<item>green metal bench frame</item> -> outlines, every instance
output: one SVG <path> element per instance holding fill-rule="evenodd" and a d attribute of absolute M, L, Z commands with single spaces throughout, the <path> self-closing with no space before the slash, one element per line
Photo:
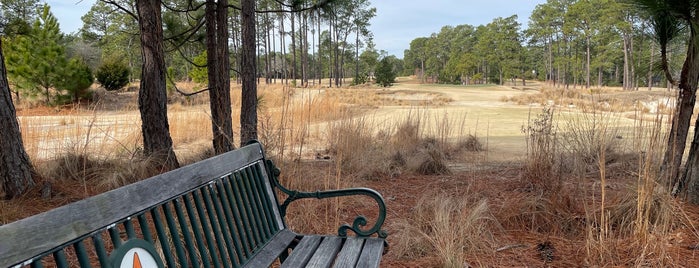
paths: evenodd
<path fill-rule="evenodd" d="M 0 267 L 117 267 L 124 256 L 134 256 L 133 246 L 144 250 L 139 258 L 137 251 L 135 259 L 152 257 L 159 266 L 176 267 L 269 267 L 278 259 L 283 267 L 377 267 L 387 246 L 385 239 L 387 235 L 381 228 L 386 216 L 385 204 L 381 194 L 371 189 L 365 188 L 312 192 L 292 191 L 280 185 L 278 178 L 280 172 L 271 161 L 265 158 L 262 146 L 256 141 L 245 147 L 129 185 L 21 220 L 0 226 Z M 289 205 L 296 200 L 308 198 L 320 199 L 364 194 L 377 202 L 378 212 L 374 224 L 367 228 L 367 219 L 360 215 L 352 223 L 339 226 L 338 235 L 302 235 L 289 230 L 284 219 Z M 280 203 L 276 191 L 284 193 L 288 198 Z M 356 234 L 348 237 L 348 231 Z"/>

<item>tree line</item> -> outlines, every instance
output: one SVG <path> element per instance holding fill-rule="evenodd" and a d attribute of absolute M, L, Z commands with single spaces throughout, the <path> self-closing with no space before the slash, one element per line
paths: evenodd
<path fill-rule="evenodd" d="M 446 26 L 430 36 L 414 39 L 404 54 L 406 74 L 414 74 L 439 83 L 488 83 L 501 84 L 509 81 L 516 85 L 516 80 L 533 79 L 545 81 L 550 85 L 559 88 L 619 86 L 627 90 L 637 90 L 643 87 L 670 87 L 679 78 L 681 66 L 685 53 L 686 40 L 675 39 L 662 48 L 655 36 L 651 18 L 647 13 L 642 12 L 629 0 L 550 0 L 545 3 L 537 5 L 529 18 L 528 28 L 524 29 L 515 16 L 504 18 L 497 18 L 485 25 L 474 26 L 470 25 Z M 663 64 L 668 67 L 666 76 Z M 688 29 L 679 29 L 686 33 Z M 661 53 L 661 49 L 668 53 Z"/>

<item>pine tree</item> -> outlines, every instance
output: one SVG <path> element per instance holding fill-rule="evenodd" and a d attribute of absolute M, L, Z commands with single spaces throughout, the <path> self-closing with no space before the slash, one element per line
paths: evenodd
<path fill-rule="evenodd" d="M 52 14 L 48 5 L 44 5 L 38 19 L 34 23 L 28 35 L 17 36 L 11 43 L 7 53 L 8 65 L 7 67 L 8 75 L 24 92 L 30 95 L 36 95 L 43 94 L 45 98 L 46 103 L 51 103 L 51 89 L 55 88 L 63 80 L 67 63 L 65 55 L 65 49 L 61 44 L 62 37 L 57 19 Z"/>
<path fill-rule="evenodd" d="M 67 91 L 67 95 L 61 97 L 69 98 L 69 102 L 76 102 L 82 99 L 88 99 L 91 95 L 89 89 L 94 82 L 94 78 L 91 70 L 82 59 L 72 58 L 68 63 L 64 71 L 63 79 L 58 86 L 61 89 Z"/>
<path fill-rule="evenodd" d="M 379 63 L 375 71 L 376 83 L 384 87 L 391 86 L 395 81 L 396 75 L 392 65 L 388 57 L 384 57 Z"/>

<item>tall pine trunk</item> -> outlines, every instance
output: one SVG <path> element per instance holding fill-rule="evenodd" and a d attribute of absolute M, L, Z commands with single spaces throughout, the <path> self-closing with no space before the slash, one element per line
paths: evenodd
<path fill-rule="evenodd" d="M 296 46 L 295 14 L 291 13 L 293 14 L 290 14 L 291 28 L 291 33 L 290 31 L 291 38 L 292 66 L 292 85 L 296 87 L 297 71 L 297 50 L 298 50 Z"/>
<path fill-rule="evenodd" d="M 11 199 L 19 196 L 35 185 L 34 178 L 35 171 L 27 154 L 24 148 L 19 126 L 7 78 L 7 72 L 5 64 L 5 60 L 2 51 L 2 41 L 0 38 L 0 116 L 3 120 L 0 120 L 0 178 L 2 178 L 2 187 L 5 199 Z"/>
<path fill-rule="evenodd" d="M 205 11 L 206 25 L 208 78 L 209 82 L 209 94 L 213 137 L 212 141 L 215 154 L 221 154 L 229 151 L 233 149 L 232 119 L 230 87 L 229 65 L 230 65 L 228 45 L 228 0 L 219 0 L 217 3 L 212 0 L 207 0 Z"/>
<path fill-rule="evenodd" d="M 697 83 L 699 82 L 699 39 L 699 33 L 694 24 L 690 28 L 691 36 L 689 40 L 687 56 L 682 69 L 679 86 L 680 92 L 678 96 L 678 106 L 676 110 L 675 116 L 669 136 L 667 150 L 665 154 L 664 165 L 666 174 L 669 178 L 674 179 L 673 193 L 677 193 L 686 189 L 688 193 L 689 200 L 693 203 L 699 203 L 699 143 L 699 133 L 695 132 L 693 141 L 691 145 L 685 170 L 685 174 L 680 179 L 678 175 L 680 167 L 696 98 Z M 699 126 L 695 126 L 695 131 L 699 131 Z"/>
<path fill-rule="evenodd" d="M 321 87 L 322 85 L 322 76 L 323 72 L 322 65 L 321 46 L 322 42 L 321 37 L 322 34 L 321 29 L 321 17 L 320 10 L 318 10 L 317 13 L 317 22 L 318 44 L 318 48 L 316 56 L 317 60 L 316 73 L 317 71 L 318 81 L 318 86 Z"/>
<path fill-rule="evenodd" d="M 653 86 L 653 73 L 654 55 L 655 47 L 654 45 L 655 43 L 651 41 L 650 51 L 649 68 L 647 76 L 648 82 L 648 90 L 651 91 Z"/>
<path fill-rule="evenodd" d="M 169 131 L 169 126 L 167 113 L 166 74 L 163 46 L 163 30 L 161 16 L 161 0 L 137 0 L 136 5 L 138 13 L 142 49 L 141 50 L 143 61 L 138 103 L 142 122 L 142 132 L 145 156 L 155 157 L 165 168 L 177 168 L 179 164 L 173 149 L 173 143 Z"/>
<path fill-rule="evenodd" d="M 269 14 L 265 12 L 263 22 L 264 20 L 264 37 L 263 37 L 265 44 L 264 46 L 265 50 L 265 83 L 269 85 L 272 81 L 271 70 L 271 46 L 270 29 L 270 25 Z"/>
<path fill-rule="evenodd" d="M 332 20 L 333 20 L 334 28 L 333 26 L 334 34 L 333 33 L 335 42 L 334 47 L 334 64 L 335 86 L 339 88 L 341 85 L 342 76 L 340 67 L 341 69 L 340 54 L 339 56 L 340 51 L 339 44 L 340 46 L 339 33 L 340 29 L 337 26 L 337 15 L 333 15 Z"/>
<path fill-rule="evenodd" d="M 590 36 L 587 36 L 586 41 L 586 89 L 589 89 L 591 84 L 590 66 L 591 58 L 591 54 L 590 47 L 591 45 Z"/>
<path fill-rule="evenodd" d="M 256 72 L 255 52 L 256 52 L 255 0 L 241 0 L 242 47 L 241 60 L 242 91 L 241 110 L 240 118 L 241 126 L 241 146 L 252 140 L 257 140 L 257 85 L 255 80 Z"/>
<path fill-rule="evenodd" d="M 359 34 L 360 32 L 358 24 L 357 26 L 355 40 L 355 72 L 354 76 L 356 80 L 359 76 Z"/>
<path fill-rule="evenodd" d="M 284 25 L 285 24 L 284 20 L 284 16 L 283 12 L 280 16 L 279 26 L 280 28 L 280 35 L 281 57 L 281 62 L 282 70 L 281 68 L 282 76 L 282 80 L 283 84 L 288 85 L 288 69 L 286 57 L 286 49 Z"/>

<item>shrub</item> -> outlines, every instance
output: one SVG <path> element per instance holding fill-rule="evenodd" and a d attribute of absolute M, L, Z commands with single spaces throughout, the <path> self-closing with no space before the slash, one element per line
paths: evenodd
<path fill-rule="evenodd" d="M 355 76 L 353 80 L 351 85 L 361 85 L 366 83 L 369 81 L 369 77 L 365 74 L 360 74 L 357 76 Z"/>
<path fill-rule="evenodd" d="M 73 57 L 68 63 L 66 67 L 63 71 L 62 80 L 56 85 L 59 89 L 67 91 L 66 95 L 58 94 L 56 102 L 60 104 L 71 102 L 75 102 L 81 99 L 87 99 L 91 98 L 91 92 L 88 90 L 92 84 L 94 79 L 92 72 L 84 61 Z"/>
<path fill-rule="evenodd" d="M 466 138 L 466 139 L 460 142 L 457 144 L 457 148 L 465 150 L 469 152 L 478 152 L 483 151 L 485 150 L 483 145 L 476 135 L 469 134 Z"/>
<path fill-rule="evenodd" d="M 109 91 L 119 90 L 127 85 L 129 81 L 129 71 L 128 67 L 123 62 L 115 60 L 110 60 L 101 65 L 98 69 L 96 76 L 98 81 L 103 87 Z"/>
<path fill-rule="evenodd" d="M 207 62 L 207 51 L 203 51 L 203 52 L 193 58 L 193 62 L 196 66 L 190 71 L 188 75 L 194 82 L 203 84 L 208 83 L 208 67 L 198 67 L 201 66 L 206 66 Z"/>
<path fill-rule="evenodd" d="M 393 66 L 388 58 L 383 58 L 379 63 L 376 69 L 375 73 L 376 79 L 376 83 L 384 87 L 391 86 L 395 81 L 396 75 L 393 69 Z"/>

